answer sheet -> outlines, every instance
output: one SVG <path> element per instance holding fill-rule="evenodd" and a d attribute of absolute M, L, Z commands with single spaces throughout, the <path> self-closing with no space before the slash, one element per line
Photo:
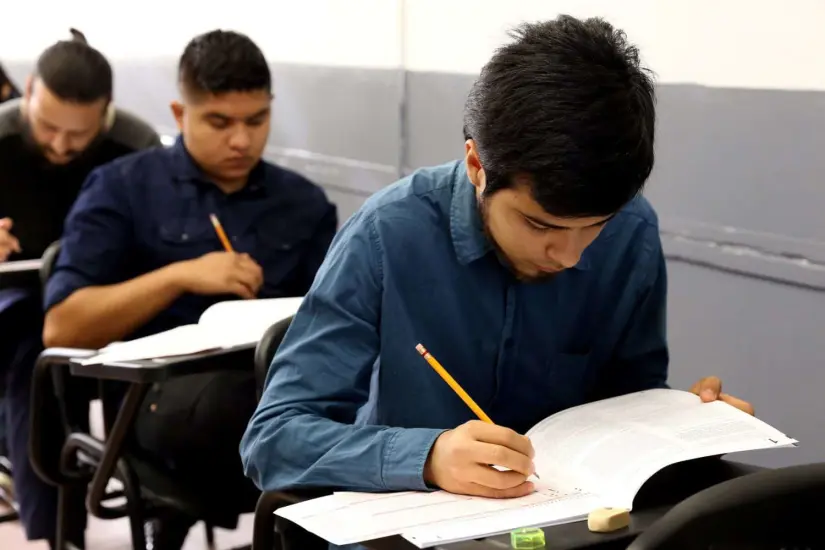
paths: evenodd
<path fill-rule="evenodd" d="M 603 498 L 600 506 L 631 508 L 634 497 L 643 484 L 659 470 L 672 464 L 692 459 L 758 449 L 793 446 L 797 442 L 760 420 L 720 401 L 704 404 L 698 396 L 688 392 L 666 389 L 657 389 L 630 394 L 569 409 L 546 419 L 526 433 L 534 445 L 536 470 L 541 477 L 553 475 L 577 484 L 584 490 L 599 493 Z"/>
<path fill-rule="evenodd" d="M 276 514 L 337 545 L 351 544 L 394 535 L 399 533 L 421 549 L 441 543 L 454 542 L 507 532 L 516 528 L 532 525 L 546 525 L 583 519 L 594 506 L 597 497 L 571 489 L 553 488 L 539 481 L 533 494 L 517 499 L 490 499 L 451 494 L 443 491 L 430 492 L 364 493 L 342 492 L 279 509 Z"/>

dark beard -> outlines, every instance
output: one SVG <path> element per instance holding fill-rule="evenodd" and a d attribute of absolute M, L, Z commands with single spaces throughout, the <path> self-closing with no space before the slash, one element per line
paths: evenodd
<path fill-rule="evenodd" d="M 91 153 L 101 141 L 101 135 L 96 136 L 88 146 L 84 150 L 78 151 L 69 151 L 70 159 L 68 163 L 60 165 L 55 165 L 50 162 L 45 154 L 51 149 L 40 144 L 34 139 L 27 121 L 23 119 L 22 124 L 22 135 L 24 143 L 28 150 L 39 159 L 46 168 L 64 169 L 75 165 L 82 162 L 89 157 Z"/>

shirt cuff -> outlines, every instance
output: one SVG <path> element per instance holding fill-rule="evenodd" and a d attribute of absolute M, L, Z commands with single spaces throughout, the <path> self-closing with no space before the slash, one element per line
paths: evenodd
<path fill-rule="evenodd" d="M 424 482 L 424 468 L 431 449 L 437 438 L 446 430 L 418 428 L 398 428 L 388 441 L 384 455 L 381 472 L 382 483 L 387 491 L 403 491 L 407 490 L 428 491 L 434 490 Z"/>

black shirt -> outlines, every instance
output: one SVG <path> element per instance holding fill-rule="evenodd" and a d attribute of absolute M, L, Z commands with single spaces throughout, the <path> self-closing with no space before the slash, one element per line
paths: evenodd
<path fill-rule="evenodd" d="M 118 112 L 110 129 L 97 138 L 84 153 L 67 165 L 52 165 L 37 150 L 27 143 L 26 130 L 20 114 L 20 100 L 13 100 L 0 105 L 0 217 L 11 217 L 14 222 L 13 232 L 20 241 L 23 251 L 9 260 L 40 258 L 47 246 L 60 237 L 65 217 L 73 204 L 85 179 L 93 169 L 132 152 L 161 144 L 158 135 L 149 125 L 124 112 Z"/>
<path fill-rule="evenodd" d="M 9 261 L 39 258 L 50 244 L 61 237 L 64 220 L 76 198 L 84 181 L 93 169 L 127 154 L 160 144 L 159 136 L 150 126 L 132 115 L 118 110 L 110 128 L 99 136 L 84 153 L 67 165 L 54 165 L 48 162 L 36 148 L 30 145 L 21 113 L 19 99 L 0 104 L 0 218 L 10 217 L 14 224 L 12 232 L 20 241 L 22 252 L 11 256 Z M 8 285 L 8 281 L 0 280 L 0 287 Z"/>

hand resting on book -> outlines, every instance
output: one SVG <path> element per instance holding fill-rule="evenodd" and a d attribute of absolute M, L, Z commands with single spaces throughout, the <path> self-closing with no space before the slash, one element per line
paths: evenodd
<path fill-rule="evenodd" d="M 754 416 L 754 407 L 749 403 L 743 400 L 728 394 L 722 392 L 722 382 L 717 376 L 710 376 L 702 379 L 692 386 L 690 391 L 699 396 L 705 402 L 722 401 L 750 415 Z"/>

